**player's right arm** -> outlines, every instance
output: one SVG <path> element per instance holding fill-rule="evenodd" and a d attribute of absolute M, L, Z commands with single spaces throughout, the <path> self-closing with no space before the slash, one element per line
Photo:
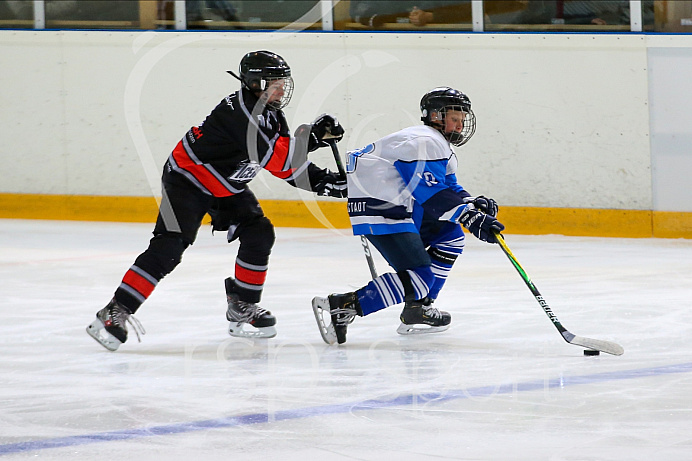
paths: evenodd
<path fill-rule="evenodd" d="M 395 166 L 407 185 L 406 189 L 410 192 L 415 200 L 425 209 L 426 213 L 442 221 L 459 222 L 465 226 L 472 234 L 481 240 L 491 243 L 495 242 L 494 233 L 504 230 L 504 226 L 493 216 L 487 214 L 475 207 L 473 202 L 466 201 L 459 192 L 446 183 L 447 160 L 442 160 L 405 162 L 400 160 L 395 162 Z"/>

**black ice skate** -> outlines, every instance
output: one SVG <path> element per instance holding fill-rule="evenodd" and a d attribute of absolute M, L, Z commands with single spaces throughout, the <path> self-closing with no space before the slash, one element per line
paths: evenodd
<path fill-rule="evenodd" d="M 316 297 L 312 299 L 312 305 L 315 317 L 323 340 L 328 344 L 342 344 L 346 342 L 347 326 L 354 321 L 356 315 L 363 316 L 356 293 L 350 292 L 351 293 L 329 295 L 328 298 Z M 325 314 L 329 316 L 330 321 L 328 325 L 325 320 Z"/>
<path fill-rule="evenodd" d="M 120 345 L 127 341 L 128 331 L 126 324 L 130 323 L 137 336 L 137 340 L 141 342 L 140 335 L 146 334 L 140 322 L 131 314 L 129 310 L 112 299 L 107 306 L 97 312 L 96 318 L 86 329 L 87 333 L 104 347 L 111 351 L 116 351 Z"/>
<path fill-rule="evenodd" d="M 276 336 L 277 332 L 275 327 L 276 319 L 272 314 L 255 303 L 251 303 L 240 300 L 238 294 L 233 291 L 235 287 L 235 281 L 229 277 L 226 281 L 227 300 L 228 306 L 226 316 L 230 323 L 229 328 L 229 334 L 236 337 L 257 338 L 272 338 Z M 251 330 L 245 329 L 246 324 L 255 328 Z"/>
<path fill-rule="evenodd" d="M 449 328 L 451 321 L 451 316 L 448 312 L 440 311 L 432 306 L 432 300 L 427 297 L 423 299 L 414 301 L 407 301 L 400 316 L 401 324 L 397 329 L 397 333 L 404 335 L 433 333 L 445 331 Z"/>

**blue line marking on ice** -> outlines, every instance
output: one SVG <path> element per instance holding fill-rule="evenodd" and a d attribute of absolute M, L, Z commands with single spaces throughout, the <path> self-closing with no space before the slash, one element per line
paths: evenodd
<path fill-rule="evenodd" d="M 423 403 L 436 403 L 453 400 L 457 400 L 547 389 L 634 379 L 692 372 L 692 362 L 679 364 L 631 370 L 616 371 L 589 375 L 556 378 L 549 380 L 540 380 L 479 387 L 434 393 L 401 396 L 396 398 L 379 400 L 375 399 L 355 402 L 279 411 L 271 413 L 259 413 L 206 420 L 162 425 L 145 428 L 121 430 L 74 436 L 45 439 L 0 445 L 0 456 L 10 454 L 55 448 L 75 446 L 148 437 L 189 433 L 204 430 L 244 426 L 313 417 L 324 415 L 343 414 L 361 410 L 375 410 Z"/>

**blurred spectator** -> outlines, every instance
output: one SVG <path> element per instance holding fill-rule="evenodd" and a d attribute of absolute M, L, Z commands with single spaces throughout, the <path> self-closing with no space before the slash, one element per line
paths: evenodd
<path fill-rule="evenodd" d="M 517 14 L 515 18 L 509 23 L 520 24 L 569 24 L 614 25 L 630 25 L 630 0 L 595 1 L 583 0 L 531 0 L 526 2 L 526 8 Z M 642 7 L 643 24 L 653 23 L 653 6 L 654 0 L 643 0 Z"/>
<path fill-rule="evenodd" d="M 220 0 L 187 0 L 185 4 L 187 21 L 199 21 L 212 19 L 224 21 L 238 21 L 235 7 L 230 1 Z"/>
<path fill-rule="evenodd" d="M 202 23 L 204 21 L 221 21 L 234 22 L 239 21 L 234 4 L 229 1 L 219 0 L 187 0 L 185 3 L 185 11 L 187 26 L 188 29 L 205 29 L 209 28 L 209 24 Z M 157 2 L 158 8 L 158 13 L 157 15 L 159 20 L 174 20 L 174 0 L 160 0 Z M 170 24 L 164 28 L 173 28 Z"/>
<path fill-rule="evenodd" d="M 307 22 L 317 22 L 321 21 L 321 9 L 319 5 L 319 0 L 285 0 L 259 1 L 247 0 L 234 2 L 238 9 L 238 15 L 241 21 L 252 22 L 292 22 L 301 20 Z"/>
<path fill-rule="evenodd" d="M 105 2 L 96 0 L 45 0 L 45 17 L 47 22 L 54 20 L 61 21 L 139 21 L 139 2 L 135 0 L 109 1 Z"/>
<path fill-rule="evenodd" d="M 470 0 L 452 2 L 448 1 L 432 1 L 428 0 L 410 1 L 388 1 L 350 0 L 350 14 L 353 21 L 372 28 L 378 28 L 387 23 L 410 23 L 416 26 L 423 26 L 433 23 L 447 23 L 451 24 L 462 23 L 471 23 L 471 4 Z"/>
<path fill-rule="evenodd" d="M 44 4 L 46 21 L 137 21 L 139 17 L 139 2 L 135 0 L 108 1 L 82 0 L 46 0 Z M 33 19 L 33 1 L 21 0 L 0 1 L 0 14 L 4 17 L 20 19 Z"/>
<path fill-rule="evenodd" d="M 4 1 L 0 1 L 0 18 L 5 19 L 33 19 L 33 4 L 26 1 L 10 0 L 6 0 Z"/>
<path fill-rule="evenodd" d="M 421 9 L 415 5 L 409 14 L 409 20 L 411 24 L 422 27 L 431 24 L 451 24 L 472 23 L 471 4 L 470 0 L 451 3 L 446 1 L 447 4 L 442 6 L 429 5 L 425 10 Z M 420 2 L 424 8 L 424 2 Z"/>
<path fill-rule="evenodd" d="M 195 0 L 186 0 L 186 16 L 189 29 L 246 29 L 254 27 L 251 23 L 278 23 L 287 24 L 299 21 L 301 26 L 305 23 L 319 24 L 321 20 L 321 11 L 318 0 L 281 0 L 261 1 Z M 173 0 L 159 0 L 158 18 L 162 20 L 166 19 L 170 21 L 173 17 Z M 220 22 L 234 22 L 234 25 L 220 24 Z"/>

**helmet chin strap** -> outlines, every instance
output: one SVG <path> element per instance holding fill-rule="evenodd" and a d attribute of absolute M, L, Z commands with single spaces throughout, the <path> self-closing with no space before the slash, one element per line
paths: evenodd
<path fill-rule="evenodd" d="M 459 136 L 462 133 L 457 133 L 453 131 L 451 132 L 445 132 L 444 114 L 441 113 L 441 111 L 436 111 L 431 114 L 431 119 L 433 114 L 436 114 L 436 120 L 430 120 L 430 126 L 437 130 L 442 134 L 445 139 L 451 143 L 455 137 Z"/>
<path fill-rule="evenodd" d="M 452 141 L 456 134 L 457 136 L 461 134 L 462 133 L 450 132 L 449 133 L 445 131 L 443 123 L 442 123 L 438 121 L 432 122 L 431 120 L 428 125 L 440 132 L 447 141 L 452 142 Z"/>
<path fill-rule="evenodd" d="M 250 88 L 247 87 L 247 86 L 239 76 L 232 71 L 228 70 L 227 72 L 241 82 L 244 87 L 251 91 L 259 98 L 263 92 L 263 90 L 258 90 Z"/>
<path fill-rule="evenodd" d="M 238 80 L 242 82 L 241 78 L 232 71 L 228 70 L 227 73 L 228 73 L 234 77 Z"/>
<path fill-rule="evenodd" d="M 439 115 L 436 118 L 436 120 L 432 120 L 432 113 L 428 120 L 428 124 L 432 127 L 437 130 L 446 138 L 449 136 L 445 133 L 443 120 L 441 122 Z M 439 114 L 439 112 L 436 113 Z"/>

